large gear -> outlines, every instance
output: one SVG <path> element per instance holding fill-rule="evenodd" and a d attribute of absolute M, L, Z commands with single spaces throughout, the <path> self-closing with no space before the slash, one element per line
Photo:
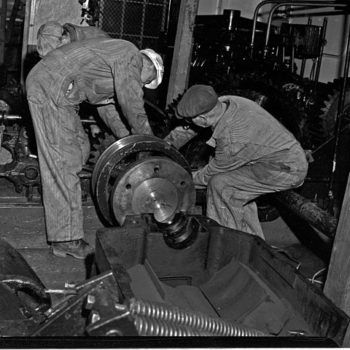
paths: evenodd
<path fill-rule="evenodd" d="M 334 93 L 328 96 L 328 100 L 325 101 L 325 105 L 322 109 L 322 113 L 320 117 L 321 119 L 325 137 L 329 138 L 334 136 L 335 127 L 339 101 L 340 93 L 339 91 L 334 91 Z M 348 125 L 350 121 L 350 90 L 345 92 L 344 108 L 342 114 L 342 123 L 341 128 L 342 128 Z"/>
<path fill-rule="evenodd" d="M 330 186 L 331 176 L 333 176 L 332 181 L 332 190 L 333 198 L 331 201 L 327 194 L 321 196 L 321 191 L 316 191 L 318 205 L 325 209 L 331 209 L 337 217 L 340 213 L 340 210 L 350 168 L 347 158 L 347 154 L 350 143 L 349 122 L 350 124 L 350 90 L 345 91 L 344 107 L 341 113 L 340 133 L 336 135 L 336 120 L 338 112 L 338 107 L 340 95 L 339 85 L 335 81 L 335 84 L 329 84 L 332 88 L 331 92 L 325 100 L 319 116 L 319 130 L 323 131 L 322 138 L 322 142 L 313 155 L 315 162 L 309 165 L 309 177 L 316 179 L 316 183 L 318 178 L 323 178 L 327 179 L 324 187 L 327 192 Z M 335 135 L 339 137 L 335 146 Z M 336 164 L 335 171 L 331 168 Z M 305 191 L 309 190 L 304 185 Z"/>

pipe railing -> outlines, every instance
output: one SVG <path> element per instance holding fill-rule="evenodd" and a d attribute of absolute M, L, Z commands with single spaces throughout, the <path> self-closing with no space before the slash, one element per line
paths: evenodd
<path fill-rule="evenodd" d="M 271 4 L 276 3 L 279 5 L 283 6 L 288 5 L 304 6 L 304 7 L 310 4 L 310 3 L 311 2 L 306 2 L 303 0 L 293 0 L 295 1 L 287 0 L 264 0 L 256 6 L 253 17 L 253 21 L 252 34 L 250 46 L 251 50 L 251 57 L 253 57 L 254 51 L 255 36 L 257 23 L 257 19 L 259 14 L 260 9 L 267 4 Z M 318 4 L 317 7 L 331 7 L 334 5 L 341 5 L 341 7 L 344 7 L 348 5 L 346 4 L 342 4 L 327 0 L 318 0 L 317 3 Z M 326 4 L 328 5 L 326 6 L 322 6 Z M 312 3 L 311 3 L 312 6 L 314 4 Z M 271 21 L 272 23 L 272 19 L 271 17 Z M 304 4 L 306 3 L 307 5 Z M 313 7 L 314 8 L 317 6 Z"/>
<path fill-rule="evenodd" d="M 271 10 L 268 18 L 266 35 L 265 39 L 264 52 L 264 58 L 267 56 L 268 50 L 269 41 L 273 16 L 275 12 L 279 7 L 291 5 L 296 6 L 308 6 L 311 8 L 315 6 L 316 7 L 322 6 L 323 7 L 345 8 L 349 6 L 347 4 L 330 2 L 320 1 L 315 1 L 311 3 L 309 2 L 300 2 L 296 3 L 295 1 L 291 1 L 287 2 L 279 3 L 273 6 Z"/>

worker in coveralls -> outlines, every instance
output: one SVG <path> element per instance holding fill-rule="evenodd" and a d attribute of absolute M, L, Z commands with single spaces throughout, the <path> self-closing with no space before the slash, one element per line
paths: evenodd
<path fill-rule="evenodd" d="M 98 27 L 90 26 L 78 26 L 70 23 L 66 23 L 62 25 L 56 21 L 50 21 L 40 26 L 37 35 L 37 51 L 40 57 L 46 56 L 49 52 L 61 46 L 72 42 L 95 38 L 109 38 L 110 36 L 105 32 Z"/>
<path fill-rule="evenodd" d="M 151 49 L 138 50 L 136 46 L 127 41 L 108 38 L 94 38 L 64 45 L 48 53 L 30 72 L 26 81 L 26 90 L 35 132 L 41 175 L 47 234 L 54 255 L 64 257 L 68 255 L 83 260 L 92 250 L 84 239 L 82 203 L 80 181 L 78 175 L 89 155 L 90 144 L 77 113 L 77 106 L 84 101 L 100 106 L 111 103 L 118 102 L 132 134 L 152 134 L 143 103 L 143 86 L 154 89 L 161 83 L 163 74 L 163 65 L 161 57 Z M 110 129 L 119 136 L 115 125 L 111 119 Z"/>
<path fill-rule="evenodd" d="M 271 115 L 254 101 L 238 96 L 226 96 L 218 97 L 213 88 L 206 85 L 194 85 L 185 92 L 177 107 L 177 116 L 200 127 L 206 128 L 210 127 L 213 131 L 211 138 L 207 143 L 215 149 L 215 155 L 207 165 L 193 173 L 194 185 L 207 186 L 207 216 L 224 226 L 256 235 L 264 239 L 264 235 L 258 217 L 257 206 L 254 201 L 258 196 L 269 193 L 287 190 L 301 186 L 307 173 L 308 165 L 304 151 L 294 136 Z M 177 127 L 164 139 L 179 148 L 192 138 L 195 134 L 194 130 Z"/>
<path fill-rule="evenodd" d="M 99 28 L 92 26 L 78 26 L 70 23 L 66 23 L 62 25 L 56 21 L 49 21 L 40 27 L 37 34 L 37 52 L 41 58 L 47 55 L 51 51 L 61 46 L 72 42 L 95 38 L 111 38 L 108 34 Z M 126 125 L 121 119 L 114 103 L 96 106 L 99 115 L 112 132 L 114 136 L 118 139 L 129 135 L 130 133 Z M 100 128 L 95 124 L 91 124 L 90 127 L 92 136 L 94 137 L 101 132 Z"/>

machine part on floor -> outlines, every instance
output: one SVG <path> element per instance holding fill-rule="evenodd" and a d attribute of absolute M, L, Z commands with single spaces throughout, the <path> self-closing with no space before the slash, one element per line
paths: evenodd
<path fill-rule="evenodd" d="M 47 318 L 30 336 L 81 336 L 86 334 L 90 336 L 199 336 L 230 336 L 241 337 L 264 336 L 262 332 L 237 325 L 218 318 L 214 318 L 199 312 L 181 309 L 175 306 L 151 302 L 133 298 L 129 300 L 121 297 L 119 280 L 115 277 L 122 271 L 109 271 L 91 279 L 84 283 L 76 286 L 77 294 L 66 298 L 48 312 Z"/>
<path fill-rule="evenodd" d="M 40 318 L 27 313 L 13 302 L 15 295 L 10 293 L 11 283 L 20 281 L 6 273 L 9 268 L 13 273 L 20 264 L 13 263 L 13 256 L 19 255 L 15 250 L 1 256 L 9 264 L 3 264 L 3 272 L 7 277 L 8 285 L 0 283 L 1 307 L 0 336 L 52 337 L 161 336 L 216 336 L 241 338 L 265 335 L 286 336 L 296 332 L 300 335 L 326 337 L 340 345 L 349 324 L 349 318 L 332 304 L 319 290 L 303 279 L 286 258 L 275 252 L 261 239 L 241 232 L 225 228 L 205 217 L 190 216 L 191 220 L 197 220 L 199 228 L 199 238 L 186 250 L 176 250 L 166 246 L 153 215 L 128 217 L 124 226 L 119 228 L 102 229 L 97 233 L 96 248 L 96 263 L 100 274 L 80 283 L 67 285 L 61 290 L 63 297 L 56 305 L 45 311 Z M 31 278 L 40 291 L 50 292 L 41 288 L 35 275 Z M 155 300 L 155 293 L 159 294 L 163 301 Z M 149 295 L 145 300 L 140 295 Z M 28 277 L 28 271 L 21 274 Z M 25 282 L 31 282 L 29 276 Z"/>
<path fill-rule="evenodd" d="M 118 312 L 114 305 L 121 302 L 119 286 L 112 272 L 108 271 L 97 276 L 75 285 L 76 294 L 68 295 L 64 298 L 55 306 L 47 311 L 47 319 L 38 326 L 30 336 L 46 336 L 50 337 L 55 336 L 83 336 L 87 334 L 87 324 L 91 325 L 95 323 L 99 320 L 117 318 Z M 125 319 L 129 326 L 127 328 L 130 335 L 137 335 L 136 331 L 133 332 L 133 323 Z M 110 325 L 105 325 L 107 328 L 106 332 L 111 330 Z M 98 335 L 107 335 L 104 333 Z"/>
<path fill-rule="evenodd" d="M 166 324 L 171 323 L 180 325 L 188 329 L 192 329 L 200 333 L 197 335 L 216 336 L 264 336 L 264 333 L 254 329 L 250 329 L 216 318 L 209 317 L 203 313 L 193 312 L 179 308 L 179 307 L 158 303 L 134 299 L 131 299 L 129 303 L 129 308 L 131 315 L 140 317 L 149 318 L 164 322 Z M 156 336 L 162 334 L 150 334 Z M 162 333 L 161 329 L 158 333 Z"/>
<path fill-rule="evenodd" d="M 158 227 L 163 234 L 164 240 L 167 245 L 172 248 L 177 249 L 183 249 L 191 245 L 197 237 L 199 228 L 197 221 L 193 220 L 188 216 L 181 212 L 176 214 L 172 220 L 168 222 L 157 222 Z"/>
<path fill-rule="evenodd" d="M 43 284 L 35 273 L 20 254 L 9 244 L 4 240 L 0 239 L 0 244 L 0 332 L 0 336 L 22 336 L 27 335 L 29 330 L 38 326 L 45 318 L 45 313 L 51 306 L 51 297 L 45 293 L 45 288 Z"/>
<path fill-rule="evenodd" d="M 89 317 L 89 323 L 86 329 L 87 333 L 92 336 L 129 336 L 135 334 L 130 323 L 133 324 L 139 336 L 174 336 L 178 337 L 189 336 L 223 336 L 248 337 L 265 336 L 262 332 L 252 329 L 245 328 L 217 318 L 210 317 L 202 313 L 181 309 L 175 306 L 164 304 L 156 304 L 156 303 L 133 298 L 125 304 L 115 304 L 110 318 L 106 317 L 106 310 L 102 310 L 94 306 Z"/>
<path fill-rule="evenodd" d="M 251 330 L 256 329 L 268 335 L 289 336 L 289 331 L 299 330 L 308 337 L 312 336 L 327 337 L 339 344 L 343 341 L 350 319 L 304 277 L 300 273 L 286 256 L 274 250 L 258 237 L 220 226 L 212 220 L 205 217 L 189 215 L 190 219 L 198 222 L 198 235 L 193 244 L 182 250 L 169 248 L 163 241 L 163 234 L 151 215 L 128 217 L 123 227 L 104 228 L 97 231 L 96 244 L 96 262 L 99 271 L 113 271 L 123 283 L 119 283 L 121 294 L 130 300 L 134 298 L 143 300 L 139 316 L 150 315 L 155 319 L 178 320 L 178 314 L 168 304 L 213 316 Z M 143 266 L 147 278 L 130 272 L 138 266 Z M 148 326 L 160 327 L 160 322 L 151 321 Z M 192 319 L 183 317 L 181 322 L 190 323 Z M 132 283 L 135 276 L 144 282 Z M 159 302 L 166 305 L 155 306 Z M 148 303 L 155 304 L 149 308 Z"/>
<path fill-rule="evenodd" d="M 178 152 L 176 148 L 165 141 L 154 136 L 138 135 L 132 135 L 119 140 L 114 143 L 102 154 L 97 162 L 92 175 L 92 190 L 98 212 L 106 222 L 111 225 L 123 223 L 126 215 L 145 210 L 153 212 L 160 221 L 170 219 L 176 212 L 189 210 L 195 204 L 195 191 L 191 176 L 191 170 L 185 158 Z M 149 196 L 148 203 L 138 203 L 144 200 Z M 114 210 L 113 205 L 119 206 Z"/>
<path fill-rule="evenodd" d="M 31 278 L 25 276 L 17 275 L 0 275 L 0 283 L 1 283 L 11 289 L 17 296 L 20 292 L 25 293 L 35 300 L 39 300 L 39 303 L 33 307 L 35 311 L 40 312 L 46 311 L 50 306 L 51 302 L 46 290 L 35 280 Z"/>

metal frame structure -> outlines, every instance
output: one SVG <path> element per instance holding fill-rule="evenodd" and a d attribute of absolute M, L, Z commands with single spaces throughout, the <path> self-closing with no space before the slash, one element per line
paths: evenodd
<path fill-rule="evenodd" d="M 349 4 L 345 1 L 334 1 L 320 0 L 314 1 L 292 0 L 265 0 L 258 4 L 254 12 L 252 34 L 250 46 L 250 54 L 253 59 L 255 44 L 255 37 L 258 14 L 262 7 L 267 4 L 274 4 L 269 13 L 265 38 L 264 51 L 264 58 L 267 57 L 269 50 L 269 44 L 272 21 L 276 12 L 280 7 L 287 6 L 297 7 L 284 12 L 288 17 L 300 10 L 307 10 L 319 8 L 327 8 L 331 7 L 335 9 L 334 13 L 328 11 L 326 15 L 336 15 L 349 13 Z M 337 167 L 337 157 L 339 150 L 339 139 L 341 132 L 341 121 L 343 113 L 345 101 L 350 62 L 350 28 L 347 37 L 346 55 L 344 64 L 343 77 L 340 93 L 337 112 L 336 116 L 334 138 L 335 142 L 332 162 L 333 164 L 329 180 L 328 195 L 331 202 L 334 200 L 334 190 L 335 174 Z M 314 82 L 317 83 L 320 70 L 320 60 L 319 60 L 316 71 Z M 302 62 L 301 72 L 304 68 L 305 62 Z M 324 40 L 325 37 L 325 27 L 322 34 Z M 324 23 L 324 27 L 328 24 L 325 18 Z M 322 15 L 322 12 L 312 15 Z M 323 53 L 323 49 L 321 49 L 321 56 Z"/>

